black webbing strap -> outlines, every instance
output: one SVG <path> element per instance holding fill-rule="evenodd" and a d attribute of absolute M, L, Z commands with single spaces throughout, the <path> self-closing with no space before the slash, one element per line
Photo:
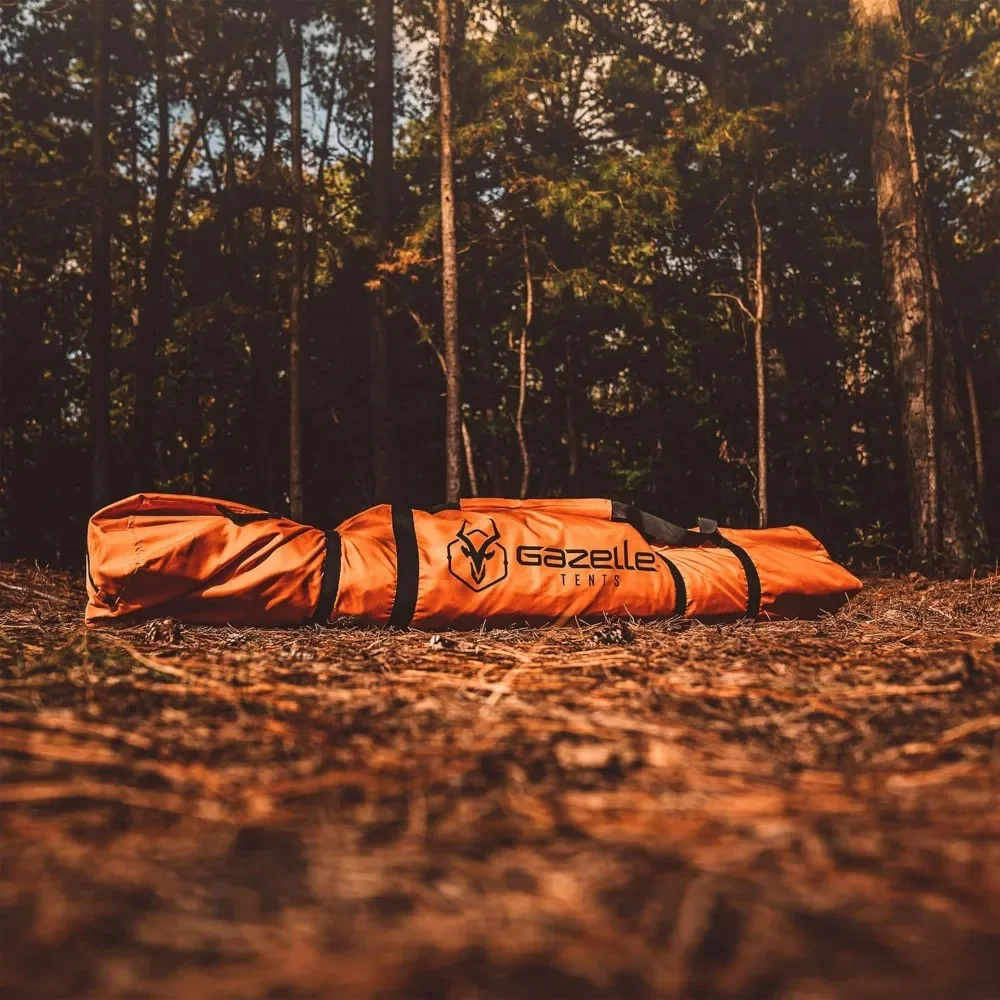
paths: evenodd
<path fill-rule="evenodd" d="M 402 629 L 408 628 L 414 613 L 417 599 L 419 572 L 419 564 L 416 538 L 412 508 L 392 505 L 392 525 L 397 555 L 397 585 L 392 611 L 388 623 L 390 627 Z"/>
<path fill-rule="evenodd" d="M 761 599 L 761 582 L 757 569 L 748 553 L 741 547 L 724 537 L 716 530 L 712 540 L 720 546 L 733 552 L 739 560 L 746 576 L 748 595 L 747 611 L 745 617 L 749 619 L 756 619 L 759 615 Z"/>
<path fill-rule="evenodd" d="M 312 621 L 317 624 L 326 624 L 329 620 L 338 591 L 341 569 L 341 538 L 336 530 L 325 532 L 325 554 L 322 575 L 321 593 L 316 608 L 312 617 Z"/>
<path fill-rule="evenodd" d="M 683 617 L 685 613 L 687 604 L 687 595 L 685 582 L 682 575 L 674 562 L 659 552 L 655 554 L 666 564 L 672 578 L 675 589 L 675 604 L 673 614 L 677 617 Z"/>
<path fill-rule="evenodd" d="M 718 528 L 717 522 L 707 519 L 699 518 L 699 531 L 692 531 L 641 510 L 632 505 L 612 500 L 611 521 L 631 524 L 648 542 L 676 547 L 694 547 L 702 545 Z"/>
<path fill-rule="evenodd" d="M 266 511 L 259 511 L 241 512 L 233 510 L 222 504 L 216 504 L 215 506 L 219 513 L 226 517 L 231 521 L 238 526 L 245 526 L 251 523 L 263 520 L 274 519 L 283 519 L 283 515 L 279 513 Z"/>

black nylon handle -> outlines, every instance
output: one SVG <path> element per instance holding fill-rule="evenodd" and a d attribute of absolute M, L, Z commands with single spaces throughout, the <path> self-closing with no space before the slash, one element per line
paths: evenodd
<path fill-rule="evenodd" d="M 699 531 L 692 531 L 672 523 L 628 504 L 612 501 L 612 521 L 631 524 L 647 541 L 657 544 L 679 547 L 697 547 L 708 541 L 714 541 L 718 526 L 716 521 L 699 517 Z"/>
<path fill-rule="evenodd" d="M 692 531 L 667 521 L 629 504 L 617 501 L 611 501 L 611 522 L 629 523 L 648 541 L 652 543 L 677 547 L 698 547 L 706 541 L 718 541 L 714 536 L 718 528 L 717 521 L 704 518 L 698 518 L 699 531 Z M 461 509 L 459 503 L 445 503 L 429 508 L 429 513 L 436 514 L 445 511 Z"/>

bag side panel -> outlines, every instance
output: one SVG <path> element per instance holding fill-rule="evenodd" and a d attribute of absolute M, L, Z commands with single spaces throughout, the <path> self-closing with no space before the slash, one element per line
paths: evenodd
<path fill-rule="evenodd" d="M 861 589 L 861 582 L 845 568 L 832 560 L 823 545 L 810 533 L 800 526 L 761 529 L 724 529 L 725 536 L 746 550 L 757 568 L 761 581 L 761 617 L 778 618 L 814 617 L 823 611 L 833 611 Z"/>
<path fill-rule="evenodd" d="M 541 504 L 505 509 L 445 511 L 435 514 L 414 512 L 420 572 L 414 623 L 423 627 L 536 620 L 562 620 L 606 614 L 652 617 L 672 615 L 676 597 L 672 578 L 667 567 L 632 526 L 596 518 L 591 507 L 587 514 L 553 513 Z"/>

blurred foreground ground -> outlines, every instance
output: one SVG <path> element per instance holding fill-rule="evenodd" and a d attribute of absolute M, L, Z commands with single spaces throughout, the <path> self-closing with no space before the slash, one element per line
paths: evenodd
<path fill-rule="evenodd" d="M 633 626 L 635 639 L 608 625 L 430 637 L 365 629 L 245 630 L 154 624 L 113 631 L 83 630 L 81 581 L 22 565 L 0 571 L 0 996 L 14 998 L 545 998 L 994 998 L 1000 996 L 1000 577 L 956 583 L 873 581 L 850 607 L 821 622 L 714 626 L 675 622 Z"/>

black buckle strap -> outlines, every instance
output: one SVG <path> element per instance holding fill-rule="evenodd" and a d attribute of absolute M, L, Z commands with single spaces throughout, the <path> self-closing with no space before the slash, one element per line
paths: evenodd
<path fill-rule="evenodd" d="M 250 512 L 242 512 L 236 511 L 222 504 L 216 504 L 215 506 L 219 513 L 228 518 L 233 523 L 238 526 L 244 526 L 259 521 L 271 519 L 283 519 L 283 515 L 279 513 L 266 511 Z"/>
<path fill-rule="evenodd" d="M 320 596 L 315 610 L 312 617 L 312 621 L 317 624 L 324 624 L 328 623 L 338 593 L 341 570 L 341 538 L 336 530 L 325 532 L 325 540 L 326 548 L 322 573 L 322 580 Z"/>
<path fill-rule="evenodd" d="M 724 537 L 717 529 L 713 536 L 713 540 L 721 547 L 732 551 L 740 561 L 746 577 L 748 596 L 747 610 L 745 615 L 746 619 L 755 619 L 759 617 L 761 598 L 761 583 L 759 574 L 753 561 L 746 550 Z"/>
<path fill-rule="evenodd" d="M 612 500 L 611 521 L 616 522 L 628 523 L 638 531 L 645 539 L 651 543 L 676 547 L 696 547 L 711 539 L 718 527 L 717 522 L 709 519 L 699 518 L 699 528 L 697 532 L 687 529 L 641 510 L 632 505 Z"/>
<path fill-rule="evenodd" d="M 656 555 L 664 562 L 668 569 L 672 578 L 675 590 L 675 603 L 673 614 L 676 617 L 684 617 L 687 605 L 687 598 L 686 585 L 683 576 L 674 562 L 658 551 Z"/>
<path fill-rule="evenodd" d="M 391 510 L 392 524 L 397 556 L 397 576 L 396 591 L 392 610 L 388 623 L 390 627 L 405 629 L 409 627 L 414 613 L 417 599 L 419 575 L 419 561 L 412 508 L 393 505 Z"/>

